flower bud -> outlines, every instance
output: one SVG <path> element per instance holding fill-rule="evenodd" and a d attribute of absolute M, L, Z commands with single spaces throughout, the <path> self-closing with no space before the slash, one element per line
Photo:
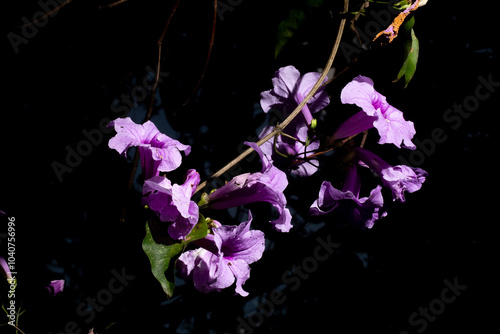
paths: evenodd
<path fill-rule="evenodd" d="M 315 118 L 311 120 L 311 129 L 315 129 L 317 125 L 317 118 L 316 120 Z"/>

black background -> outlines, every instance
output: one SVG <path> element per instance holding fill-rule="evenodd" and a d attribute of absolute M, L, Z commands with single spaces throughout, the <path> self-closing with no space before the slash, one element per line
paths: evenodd
<path fill-rule="evenodd" d="M 249 205 L 254 215 L 253 227 L 265 231 L 268 242 L 263 258 L 252 266 L 251 277 L 244 286 L 250 297 L 233 296 L 233 288 L 205 295 L 196 291 L 191 282 L 179 283 L 173 299 L 167 302 L 163 291 L 150 272 L 149 262 L 141 248 L 146 218 L 139 205 L 139 182 L 128 195 L 127 186 L 133 151 L 126 160 L 106 146 L 113 133 L 107 133 L 61 182 L 52 168 L 54 161 L 65 163 L 68 146 L 74 149 L 86 138 L 81 131 L 97 129 L 101 120 L 123 116 L 112 111 L 113 101 L 128 93 L 148 76 L 147 67 L 156 68 L 158 50 L 157 43 L 175 1 L 128 1 L 109 9 L 103 1 L 73 1 L 51 17 L 15 52 L 6 34 L 12 32 L 23 37 L 23 16 L 30 20 L 41 7 L 35 0 L 4 4 L 3 108 L 0 121 L 2 146 L 0 208 L 16 220 L 17 304 L 28 310 L 20 318 L 19 327 L 27 333 L 61 333 L 75 325 L 84 334 L 93 326 L 97 333 L 149 332 L 154 333 L 237 333 L 238 318 L 260 325 L 250 329 L 256 333 L 276 332 L 389 333 L 441 333 L 459 330 L 484 332 L 494 320 L 498 288 L 496 272 L 496 176 L 498 91 L 490 95 L 455 130 L 442 119 L 446 111 L 475 93 L 481 76 L 499 83 L 498 48 L 494 38 L 496 14 L 487 6 L 465 5 L 432 0 L 416 12 L 415 32 L 421 43 L 417 73 L 407 89 L 392 82 L 401 64 L 400 45 L 360 53 L 357 64 L 327 87 L 332 101 L 319 128 L 326 132 L 356 109 L 340 105 L 339 92 L 358 73 L 375 79 L 375 88 L 415 123 L 418 141 L 425 142 L 436 128 L 444 130 L 447 140 L 434 146 L 421 165 L 430 175 L 420 191 L 407 195 L 407 203 L 389 203 L 389 215 L 367 231 L 337 226 L 331 217 L 309 218 L 306 213 L 324 179 L 334 176 L 321 174 L 306 180 L 292 179 L 285 193 L 294 214 L 294 229 L 285 235 L 268 228 L 268 204 Z M 213 52 L 201 88 L 185 107 L 180 107 L 189 96 L 203 70 L 210 37 L 213 10 L 211 2 L 181 1 L 164 39 L 161 70 L 169 73 L 161 84 L 153 118 L 161 131 L 193 147 L 191 153 L 172 177 L 180 179 L 187 168 L 196 168 L 204 179 L 238 154 L 242 141 L 254 138 L 266 120 L 259 108 L 259 93 L 270 88 L 273 71 L 291 64 L 304 73 L 324 67 L 340 22 L 329 15 L 341 11 L 341 1 L 313 10 L 276 60 L 274 54 L 278 25 L 292 9 L 303 6 L 302 1 L 244 1 L 218 16 Z M 319 236 L 342 245 L 293 291 L 283 283 L 283 274 L 313 254 Z M 76 309 L 108 287 L 113 270 L 135 277 L 89 323 Z M 464 291 L 425 327 L 409 323 L 409 316 L 440 299 L 446 280 L 466 286 Z M 247 318 L 278 287 L 287 299 L 271 311 Z M 395 165 L 402 151 L 377 145 L 373 135 L 370 147 Z M 66 279 L 65 292 L 50 299 L 43 289 L 52 279 Z M 137 122 L 143 122 L 149 99 L 139 102 L 130 114 Z M 338 72 L 348 64 L 340 51 L 334 64 Z M 237 224 L 228 214 L 216 213 L 223 222 Z M 248 207 L 235 213 L 240 222 L 245 219 Z M 7 244 L 3 234 L 0 253 L 6 258 Z M 243 165 L 246 171 L 258 171 L 258 163 Z M 354 34 L 346 30 L 344 41 L 350 44 Z M 124 205 L 127 209 L 125 222 L 119 221 Z M 6 233 L 7 217 L 2 217 L 2 231 Z"/>

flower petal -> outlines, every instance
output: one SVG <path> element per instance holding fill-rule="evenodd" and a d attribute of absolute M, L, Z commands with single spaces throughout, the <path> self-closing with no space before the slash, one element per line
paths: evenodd
<path fill-rule="evenodd" d="M 55 296 L 64 290 L 65 280 L 52 280 L 51 282 L 46 288 L 49 292 L 50 295 Z"/>
<path fill-rule="evenodd" d="M 113 149 L 117 150 L 119 154 L 126 156 L 127 150 L 131 147 L 138 146 L 140 152 L 142 168 L 143 168 L 144 179 L 148 179 L 159 174 L 159 172 L 169 172 L 179 167 L 182 161 L 182 157 L 179 151 L 184 151 L 187 156 L 190 152 L 190 146 L 182 144 L 178 141 L 173 139 L 158 131 L 157 127 L 151 121 L 147 121 L 142 125 L 134 123 L 129 117 L 125 118 L 118 118 L 110 123 L 115 129 L 117 133 L 114 137 L 109 140 L 108 146 Z"/>
<path fill-rule="evenodd" d="M 312 89 L 321 76 L 321 73 L 315 72 L 310 72 L 305 74 L 300 78 L 296 89 L 295 100 L 298 105 L 307 95 Z M 310 112 L 314 113 L 325 108 L 330 102 L 329 98 L 327 94 L 324 90 L 324 86 L 320 86 L 320 87 L 308 102 Z M 327 81 L 326 76 L 322 83 Z"/>
<path fill-rule="evenodd" d="M 369 78 L 362 76 L 358 76 L 345 86 L 341 92 L 341 102 L 345 104 L 355 104 L 363 110 L 366 114 L 370 116 L 374 116 L 376 108 L 372 102 L 378 99 L 380 94 L 375 91 L 373 87 L 373 81 Z"/>
<path fill-rule="evenodd" d="M 141 144 L 141 139 L 144 132 L 144 128 L 140 125 L 133 122 L 130 117 L 125 118 L 119 118 L 111 122 L 110 122 L 109 126 L 114 126 L 115 130 L 117 133 L 114 137 L 109 140 L 108 144 L 109 148 L 114 149 L 120 154 L 126 157 L 126 153 L 129 148 Z"/>
<path fill-rule="evenodd" d="M 244 290 L 243 290 L 242 286 L 250 277 L 250 268 L 247 263 L 243 260 L 236 259 L 238 260 L 228 261 L 227 263 L 229 268 L 236 279 L 236 283 L 235 292 L 244 297 L 248 296 L 250 294 Z"/>
<path fill-rule="evenodd" d="M 300 77 L 300 73 L 294 66 L 290 65 L 289 66 L 283 67 L 276 71 L 274 76 L 272 80 L 274 89 L 273 90 L 278 96 L 286 98 L 294 91 L 295 86 L 297 82 Z"/>
<path fill-rule="evenodd" d="M 405 148 L 416 149 L 416 147 L 411 140 L 416 133 L 413 122 L 405 120 L 402 112 L 391 106 L 383 113 L 379 110 L 375 111 L 378 117 L 373 124 L 377 129 L 380 136 L 379 144 L 391 143 L 400 148 L 402 143 Z"/>

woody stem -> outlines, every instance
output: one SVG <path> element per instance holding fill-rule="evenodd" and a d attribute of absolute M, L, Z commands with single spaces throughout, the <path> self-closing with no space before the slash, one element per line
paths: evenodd
<path fill-rule="evenodd" d="M 256 143 L 259 146 L 283 131 L 283 130 L 301 111 L 305 105 L 322 85 L 333 63 L 333 61 L 337 53 L 346 21 L 345 15 L 341 20 L 339 28 L 335 42 L 325 67 L 320 77 L 316 83 L 299 105 L 295 109 L 284 121 L 271 132 Z M 252 148 L 248 148 L 225 166 L 211 176 L 209 180 L 215 179 L 219 177 L 255 150 Z M 201 183 L 196 189 L 195 193 L 206 187 L 208 180 Z M 348 11 L 349 0 L 344 0 L 344 14 Z"/>

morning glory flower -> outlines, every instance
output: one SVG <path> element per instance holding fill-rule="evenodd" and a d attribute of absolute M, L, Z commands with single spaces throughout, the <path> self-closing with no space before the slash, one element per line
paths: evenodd
<path fill-rule="evenodd" d="M 260 259 L 265 248 L 265 238 L 263 232 L 256 230 L 250 230 L 250 226 L 252 217 L 249 211 L 249 220 L 236 226 L 222 225 L 214 219 L 213 223 L 216 227 L 212 228 L 213 234 L 209 234 L 206 238 L 196 242 L 202 245 L 200 248 L 184 252 L 177 261 L 177 267 L 180 278 L 193 280 L 195 288 L 201 292 L 206 293 L 214 290 L 219 291 L 230 286 L 235 282 L 235 292 L 242 296 L 247 296 L 249 293 L 243 290 L 242 286 L 250 276 L 250 264 Z"/>
<path fill-rule="evenodd" d="M 144 198 L 141 201 L 158 214 L 161 221 L 171 223 L 168 227 L 168 233 L 174 239 L 184 239 L 191 231 L 198 221 L 199 215 L 199 207 L 191 198 L 195 191 L 200 181 L 200 175 L 192 169 L 187 172 L 186 180 L 183 185 L 173 184 L 166 177 L 160 176 L 155 176 L 150 179 L 145 181 L 143 189 Z"/>
<path fill-rule="evenodd" d="M 255 143 L 249 143 L 245 143 L 255 149 L 260 156 L 262 163 L 262 171 L 255 173 L 247 173 L 236 176 L 225 185 L 217 189 L 205 197 L 208 207 L 215 209 L 225 209 L 255 202 L 267 202 L 277 209 L 279 216 L 276 220 L 270 221 L 274 228 L 281 232 L 288 232 L 291 228 L 291 215 L 289 210 L 286 206 L 287 202 L 283 192 L 288 184 L 287 178 L 285 173 L 274 166 L 266 157 Z"/>
<path fill-rule="evenodd" d="M 65 280 L 52 280 L 51 282 L 46 288 L 51 296 L 55 296 L 61 292 L 62 292 L 64 288 Z"/>
<path fill-rule="evenodd" d="M 302 101 L 320 78 L 321 74 L 316 72 L 311 72 L 301 76 L 299 71 L 292 65 L 283 67 L 276 71 L 272 80 L 273 85 L 273 89 L 261 93 L 261 99 L 260 103 L 263 111 L 267 113 L 272 108 L 277 108 L 286 115 L 290 114 Z M 328 105 L 330 101 L 323 87 L 320 87 L 315 94 L 306 104 L 302 110 L 305 122 L 310 125 L 313 118 L 312 114 L 322 109 Z"/>
<path fill-rule="evenodd" d="M 127 150 L 131 147 L 138 147 L 139 149 L 144 177 L 145 180 L 157 175 L 161 172 L 168 172 L 174 170 L 179 167 L 182 161 L 181 151 L 184 151 L 187 156 L 190 152 L 190 146 L 182 144 L 179 141 L 175 140 L 160 132 L 155 125 L 151 121 L 147 121 L 142 125 L 134 123 L 130 117 L 125 118 L 119 118 L 109 123 L 114 127 L 117 133 L 114 137 L 110 139 L 108 145 L 111 149 L 115 149 L 118 153 L 126 157 Z"/>
<path fill-rule="evenodd" d="M 392 106 L 386 101 L 386 97 L 376 91 L 373 86 L 374 84 L 371 79 L 363 76 L 358 76 L 344 87 L 341 93 L 341 101 L 345 104 L 355 104 L 362 109 L 362 110 L 344 122 L 335 132 L 333 136 L 337 139 L 346 138 L 375 127 L 380 135 L 379 144 L 391 143 L 399 148 L 403 147 L 411 149 L 415 149 L 416 147 L 411 140 L 416 133 L 413 122 L 405 120 L 402 112 Z"/>
<path fill-rule="evenodd" d="M 383 206 L 383 197 L 381 191 L 382 187 L 378 185 L 371 191 L 369 197 L 359 198 L 360 188 L 360 181 L 356 166 L 352 165 L 347 172 L 346 179 L 342 190 L 335 189 L 330 182 L 324 181 L 321 186 L 318 199 L 312 205 L 309 211 L 310 215 L 323 215 L 331 212 L 335 210 L 340 211 L 342 216 L 346 217 L 350 223 L 371 229 L 375 222 L 379 219 L 386 216 L 386 212 L 382 210 Z"/>
<path fill-rule="evenodd" d="M 360 160 L 381 177 L 384 186 L 392 190 L 393 200 L 398 200 L 401 202 L 405 202 L 405 191 L 412 193 L 420 189 L 422 185 L 425 181 L 428 173 L 422 169 L 403 165 L 393 166 L 387 163 L 374 153 L 362 148 L 355 148 L 356 154 Z"/>

